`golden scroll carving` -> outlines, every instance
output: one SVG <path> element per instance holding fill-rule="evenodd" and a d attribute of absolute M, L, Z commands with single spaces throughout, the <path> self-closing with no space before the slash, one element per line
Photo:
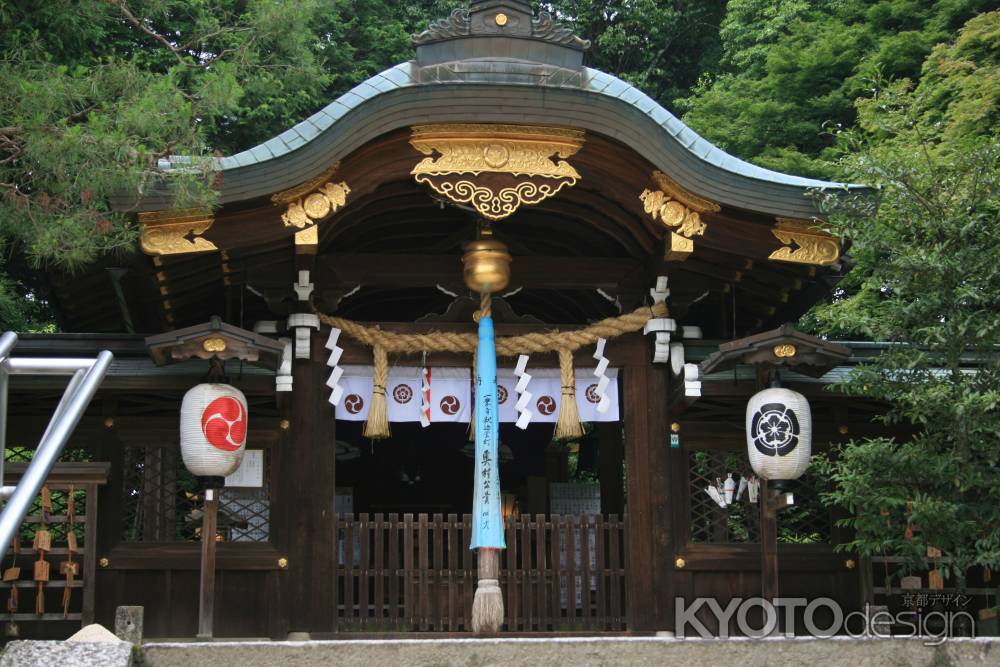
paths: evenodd
<path fill-rule="evenodd" d="M 300 230 L 295 236 L 296 245 L 318 245 L 318 231 L 315 224 L 344 207 L 351 192 L 346 182 L 333 183 L 332 178 L 339 169 L 339 162 L 317 177 L 300 185 L 272 196 L 272 202 L 277 205 L 283 205 L 287 207 L 281 218 L 286 227 L 294 227 Z"/>
<path fill-rule="evenodd" d="M 583 131 L 560 128 L 485 124 L 439 124 L 412 127 L 411 145 L 426 157 L 411 172 L 417 182 L 428 185 L 437 193 L 456 203 L 472 205 L 484 218 L 496 221 L 508 217 L 524 205 L 536 204 L 556 195 L 564 188 L 574 186 L 582 177 L 567 160 L 581 149 L 586 138 Z"/>
<path fill-rule="evenodd" d="M 773 252 L 769 257 L 769 260 L 818 266 L 828 266 L 837 262 L 841 255 L 841 247 L 838 239 L 816 228 L 812 221 L 778 218 L 777 223 L 772 232 L 776 238 L 787 245 Z"/>
<path fill-rule="evenodd" d="M 157 256 L 207 252 L 218 250 L 216 245 L 202 236 L 214 223 L 214 217 L 203 210 L 187 209 L 139 213 L 138 218 L 140 225 L 140 244 L 144 253 Z"/>
<path fill-rule="evenodd" d="M 645 189 L 640 196 L 645 212 L 671 229 L 666 252 L 666 260 L 682 261 L 694 252 L 694 236 L 703 236 L 707 226 L 701 219 L 701 213 L 720 211 L 719 205 L 690 192 L 659 171 L 654 171 L 651 178 L 657 186 L 656 190 Z"/>

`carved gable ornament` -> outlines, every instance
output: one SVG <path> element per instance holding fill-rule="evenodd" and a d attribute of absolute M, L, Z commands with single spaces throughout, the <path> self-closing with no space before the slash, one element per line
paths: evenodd
<path fill-rule="evenodd" d="M 346 182 L 333 183 L 332 179 L 339 169 L 339 162 L 318 176 L 300 185 L 285 191 L 274 194 L 271 199 L 275 205 L 287 207 L 281 218 L 285 227 L 293 227 L 299 230 L 295 235 L 296 245 L 317 245 L 319 240 L 317 224 L 328 216 L 344 207 L 351 192 Z"/>
<path fill-rule="evenodd" d="M 140 229 L 140 244 L 144 253 L 154 256 L 209 252 L 218 250 L 217 246 L 203 236 L 213 226 L 214 218 L 211 212 L 195 209 L 179 209 L 138 213 Z"/>
<path fill-rule="evenodd" d="M 778 218 L 776 227 L 772 229 L 772 234 L 786 246 L 771 253 L 769 260 L 821 266 L 828 266 L 837 262 L 842 254 L 839 240 L 815 227 L 815 223 L 810 221 Z"/>
<path fill-rule="evenodd" d="M 495 221 L 509 217 L 523 205 L 537 204 L 559 193 L 563 188 L 574 186 L 582 177 L 567 160 L 582 148 L 586 137 L 583 131 L 563 128 L 475 124 L 437 124 L 412 127 L 411 145 L 426 157 L 411 172 L 417 182 L 430 186 L 435 192 L 458 204 L 472 205 L 482 217 Z"/>
<path fill-rule="evenodd" d="M 671 229 L 665 259 L 682 261 L 694 252 L 694 237 L 703 236 L 707 227 L 700 214 L 720 211 L 720 205 L 696 195 L 679 185 L 662 172 L 654 171 L 651 178 L 656 185 L 656 190 L 645 189 L 640 195 L 646 214 Z"/>

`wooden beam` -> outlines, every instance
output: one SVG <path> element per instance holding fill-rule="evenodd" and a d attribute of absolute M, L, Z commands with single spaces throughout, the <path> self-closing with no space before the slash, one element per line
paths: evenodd
<path fill-rule="evenodd" d="M 457 255 L 369 254 L 336 254 L 320 256 L 317 261 L 317 282 L 327 288 L 337 286 L 351 286 L 359 284 L 379 286 L 433 287 L 437 285 L 458 286 L 463 284 L 461 258 Z M 554 289 L 567 288 L 578 289 L 587 288 L 616 289 L 641 267 L 640 260 L 617 258 L 585 257 L 518 256 L 514 259 L 511 289 L 517 286 Z"/>

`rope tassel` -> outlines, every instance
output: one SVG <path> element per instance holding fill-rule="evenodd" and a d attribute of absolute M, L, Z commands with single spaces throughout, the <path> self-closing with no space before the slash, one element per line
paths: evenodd
<path fill-rule="evenodd" d="M 562 399 L 560 403 L 560 409 L 555 430 L 555 439 L 570 439 L 580 437 L 585 433 L 580 422 L 579 411 L 576 401 L 575 380 L 572 351 L 566 348 L 559 348 L 560 371 L 562 390 Z"/>
<path fill-rule="evenodd" d="M 386 388 L 388 384 L 389 369 L 387 349 L 383 346 L 376 343 L 373 350 L 374 362 L 374 374 L 372 399 L 367 420 L 364 431 L 364 437 L 372 439 L 387 439 L 391 436 L 388 415 L 388 407 L 386 397 Z"/>

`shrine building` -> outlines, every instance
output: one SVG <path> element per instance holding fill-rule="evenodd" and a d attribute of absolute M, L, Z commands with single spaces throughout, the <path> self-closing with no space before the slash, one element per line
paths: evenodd
<path fill-rule="evenodd" d="M 812 452 L 853 437 L 890 432 L 871 418 L 883 408 L 827 389 L 880 346 L 820 340 L 790 327 L 835 287 L 852 265 L 842 241 L 824 232 L 819 193 L 851 193 L 856 187 L 779 173 L 744 162 L 706 141 L 650 97 L 612 75 L 585 66 L 588 43 L 525 0 L 475 0 L 413 37 L 417 55 L 365 81 L 294 127 L 239 154 L 212 159 L 219 196 L 215 210 L 171 209 L 169 179 L 203 165 L 184 155 L 161 161 L 163 181 L 137 204 L 123 197 L 116 207 L 133 210 L 141 235 L 135 254 L 107 258 L 77 273 L 47 273 L 60 334 L 21 335 L 10 359 L 51 360 L 115 356 L 5 556 L 22 574 L 0 584 L 7 612 L 0 620 L 26 638 L 62 638 L 91 621 L 113 628 L 118 606 L 143 606 L 146 638 L 183 638 L 203 634 L 205 614 L 214 637 L 316 638 L 470 634 L 479 554 L 470 548 L 481 454 L 476 445 L 476 330 L 485 312 L 495 325 L 497 369 L 495 466 L 505 550 L 498 551 L 504 634 L 650 634 L 675 627 L 676 600 L 828 596 L 850 611 L 876 598 L 871 565 L 835 548 L 849 537 L 819 496 L 822 482 L 807 471 L 779 491 L 758 479 L 747 453 L 748 400 L 775 380 L 809 400 Z M 11 374 L 5 436 L 5 484 L 18 483 L 67 387 L 64 374 Z M 203 384 L 236 388 L 234 403 L 192 417 L 197 436 L 224 452 L 239 449 L 239 466 L 210 494 L 181 449 L 184 395 Z M 485 256 L 508 280 L 486 300 L 466 279 Z M 48 581 L 32 579 L 39 526 L 51 533 Z M 796 417 L 780 413 L 776 433 L 809 439 Z M 214 536 L 214 578 L 202 579 L 204 536 Z"/>

